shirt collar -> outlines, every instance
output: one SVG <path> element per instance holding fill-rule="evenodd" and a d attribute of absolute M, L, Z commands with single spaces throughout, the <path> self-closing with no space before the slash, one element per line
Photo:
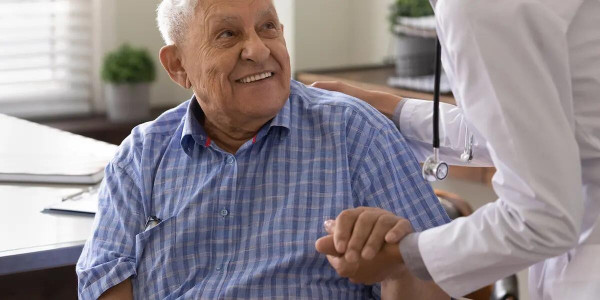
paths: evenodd
<path fill-rule="evenodd" d="M 205 115 L 199 105 L 195 96 L 193 96 L 189 103 L 185 117 L 182 132 L 181 141 L 181 145 L 184 151 L 190 156 L 194 145 L 194 143 L 206 147 L 210 146 L 210 140 L 208 137 L 201 124 Z"/>
<path fill-rule="evenodd" d="M 211 140 L 206 133 L 201 124 L 204 118 L 204 114 L 195 96 L 193 96 L 188 106 L 183 126 L 180 144 L 185 152 L 190 156 L 195 143 L 205 148 L 209 147 L 211 143 Z M 280 111 L 268 124 L 269 125 L 262 128 L 254 139 L 255 141 L 267 135 L 271 128 L 278 127 L 283 128 L 285 133 L 289 132 L 291 116 L 291 111 L 290 98 L 288 98 Z"/>
<path fill-rule="evenodd" d="M 281 110 L 279 112 L 272 120 L 270 124 L 269 128 L 277 127 L 281 127 L 288 130 L 290 129 L 291 115 L 291 109 L 290 98 L 288 98 L 285 103 Z"/>

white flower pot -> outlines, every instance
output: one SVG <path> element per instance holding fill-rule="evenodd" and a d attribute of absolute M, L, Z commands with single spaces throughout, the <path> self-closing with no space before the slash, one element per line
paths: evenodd
<path fill-rule="evenodd" d="M 398 76 L 402 77 L 419 76 L 433 74 L 434 72 L 435 58 L 435 47 L 436 39 L 434 38 L 400 35 L 396 35 L 396 72 Z"/>
<path fill-rule="evenodd" d="M 150 85 L 149 83 L 139 83 L 137 84 L 107 84 L 105 90 L 107 109 L 107 113 L 109 120 L 116 122 L 144 121 L 148 119 L 150 115 L 149 95 Z"/>

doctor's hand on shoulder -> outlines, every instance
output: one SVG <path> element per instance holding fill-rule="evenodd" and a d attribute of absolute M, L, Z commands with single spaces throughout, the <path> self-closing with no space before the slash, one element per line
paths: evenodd
<path fill-rule="evenodd" d="M 391 119 L 393 115 L 398 103 L 402 101 L 402 97 L 383 92 L 367 90 L 338 81 L 318 81 L 310 85 L 313 87 L 343 93 L 362 100 L 374 107 L 387 117 Z"/>

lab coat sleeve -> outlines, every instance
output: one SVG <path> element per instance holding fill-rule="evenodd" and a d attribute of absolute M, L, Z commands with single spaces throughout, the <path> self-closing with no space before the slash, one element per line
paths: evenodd
<path fill-rule="evenodd" d="M 447 163 L 453 165 L 461 165 L 477 167 L 489 167 L 493 166 L 489 153 L 486 146 L 486 141 L 475 129 L 468 125 L 464 118 L 461 108 L 447 103 L 440 103 L 440 157 Z M 400 130 L 417 158 L 420 162 L 424 162 L 428 156 L 432 154 L 432 130 L 433 102 L 431 101 L 412 99 L 405 99 L 402 103 L 398 105 L 401 109 L 396 110 L 394 118 Z M 473 150 L 473 161 L 466 163 L 460 160 L 460 156 L 464 152 L 465 148 L 466 128 L 474 135 L 472 150 Z"/>
<path fill-rule="evenodd" d="M 436 283 L 452 296 L 458 297 L 545 259 L 562 254 L 576 244 L 581 224 L 583 201 L 578 147 L 574 135 L 574 122 L 569 116 L 572 108 L 562 105 L 560 99 L 572 96 L 566 34 L 568 29 L 563 16 L 558 16 L 541 1 L 531 0 L 502 1 L 490 0 L 447 0 L 438 2 L 435 8 L 439 35 L 443 48 L 447 50 L 445 64 L 454 83 L 453 92 L 462 102 L 463 114 L 487 141 L 487 146 L 497 171 L 493 179 L 493 186 L 500 200 L 482 207 L 469 217 L 456 219 L 451 223 L 422 232 L 419 236 L 418 245 L 425 264 Z"/>

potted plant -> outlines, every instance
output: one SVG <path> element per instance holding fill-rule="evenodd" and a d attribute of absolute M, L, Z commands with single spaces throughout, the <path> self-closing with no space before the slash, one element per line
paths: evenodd
<path fill-rule="evenodd" d="M 149 96 L 150 83 L 155 80 L 155 72 L 154 63 L 151 57 L 145 49 L 137 49 L 125 44 L 113 52 L 108 53 L 105 57 L 102 69 L 102 78 L 106 83 L 106 93 L 107 113 L 110 120 L 119 122 L 130 121 L 137 121 L 147 119 L 150 113 Z"/>
<path fill-rule="evenodd" d="M 429 0 L 395 0 L 391 7 L 389 18 L 391 25 L 391 30 L 396 38 L 396 69 L 397 75 L 402 77 L 428 75 L 433 73 L 433 69 L 435 56 L 435 21 Z"/>

